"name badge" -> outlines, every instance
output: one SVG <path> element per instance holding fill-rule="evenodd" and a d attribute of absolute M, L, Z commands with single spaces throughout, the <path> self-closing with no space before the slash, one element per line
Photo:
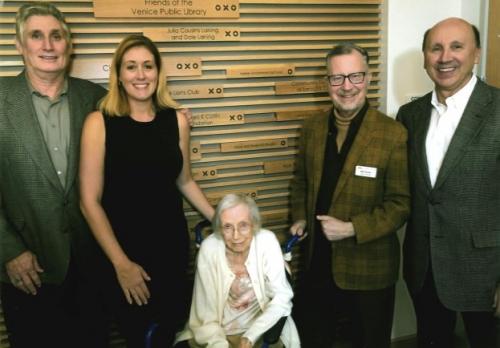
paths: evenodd
<path fill-rule="evenodd" d="M 375 167 L 370 167 L 357 165 L 355 168 L 355 175 L 357 176 L 373 178 L 376 178 L 377 174 L 377 168 Z"/>

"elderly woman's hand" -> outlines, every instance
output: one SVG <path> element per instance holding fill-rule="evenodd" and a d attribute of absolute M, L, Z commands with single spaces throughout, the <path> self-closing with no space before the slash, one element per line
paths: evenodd
<path fill-rule="evenodd" d="M 241 337 L 238 348 L 252 348 L 253 346 L 251 342 L 248 338 L 244 337 Z"/>
<path fill-rule="evenodd" d="M 144 269 L 139 265 L 131 261 L 128 261 L 115 267 L 117 278 L 126 298 L 128 303 L 131 304 L 134 302 L 140 306 L 148 303 L 148 299 L 151 297 L 147 286 L 145 282 L 151 280 L 151 279 Z"/>

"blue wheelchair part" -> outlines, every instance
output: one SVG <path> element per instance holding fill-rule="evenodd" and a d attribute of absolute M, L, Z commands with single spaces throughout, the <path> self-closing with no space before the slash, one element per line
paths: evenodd
<path fill-rule="evenodd" d="M 152 337 L 159 325 L 158 323 L 154 323 L 150 325 L 146 333 L 145 340 L 145 348 L 152 348 Z"/>
<path fill-rule="evenodd" d="M 206 220 L 203 220 L 196 225 L 194 229 L 195 235 L 195 242 L 198 249 L 200 247 L 203 240 L 203 237 L 202 232 L 205 228 L 210 226 L 211 224 L 211 222 L 210 221 L 205 219 Z"/>
<path fill-rule="evenodd" d="M 293 235 L 293 236 L 289 238 L 289 239 L 285 245 L 284 250 L 285 253 L 291 253 L 292 249 L 299 240 L 300 238 L 301 237 L 297 235 Z M 287 259 L 286 261 L 288 261 Z"/>

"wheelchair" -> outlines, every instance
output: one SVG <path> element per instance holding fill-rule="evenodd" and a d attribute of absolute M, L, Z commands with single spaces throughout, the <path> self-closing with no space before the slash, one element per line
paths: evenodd
<path fill-rule="evenodd" d="M 261 348 L 267 348 L 271 345 L 277 343 L 280 338 L 282 330 L 288 317 L 282 317 L 267 331 L 263 334 L 263 343 Z M 291 283 L 291 271 L 288 265 L 292 258 L 292 249 L 299 241 L 299 236 L 295 235 L 288 239 L 283 248 L 283 253 L 285 261 L 286 275 L 289 282 Z M 203 240 L 203 230 L 211 226 L 211 222 L 207 220 L 203 220 L 194 227 L 196 248 L 199 248 Z M 145 337 L 145 348 L 152 348 L 152 339 L 155 332 L 159 328 L 159 323 L 153 323 L 149 327 Z"/>

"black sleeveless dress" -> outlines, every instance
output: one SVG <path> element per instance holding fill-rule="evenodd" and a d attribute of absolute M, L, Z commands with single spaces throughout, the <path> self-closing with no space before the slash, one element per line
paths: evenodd
<path fill-rule="evenodd" d="M 139 340 L 138 344 L 143 345 L 143 333 L 152 322 L 160 322 L 162 329 L 174 332 L 183 324 L 188 312 L 189 300 L 186 273 L 188 263 L 189 241 L 186 222 L 183 211 L 182 197 L 176 185 L 176 180 L 182 169 L 183 159 L 179 144 L 179 131 L 175 109 L 166 109 L 158 112 L 152 122 L 138 122 L 129 117 L 104 117 L 106 131 L 104 181 L 102 204 L 118 241 L 129 259 L 142 266 L 152 279 L 147 284 L 152 297 L 147 306 L 128 305 L 109 261 L 107 279 L 109 300 L 117 318 L 119 328 L 127 340 L 129 348 L 135 345 L 133 340 Z"/>

